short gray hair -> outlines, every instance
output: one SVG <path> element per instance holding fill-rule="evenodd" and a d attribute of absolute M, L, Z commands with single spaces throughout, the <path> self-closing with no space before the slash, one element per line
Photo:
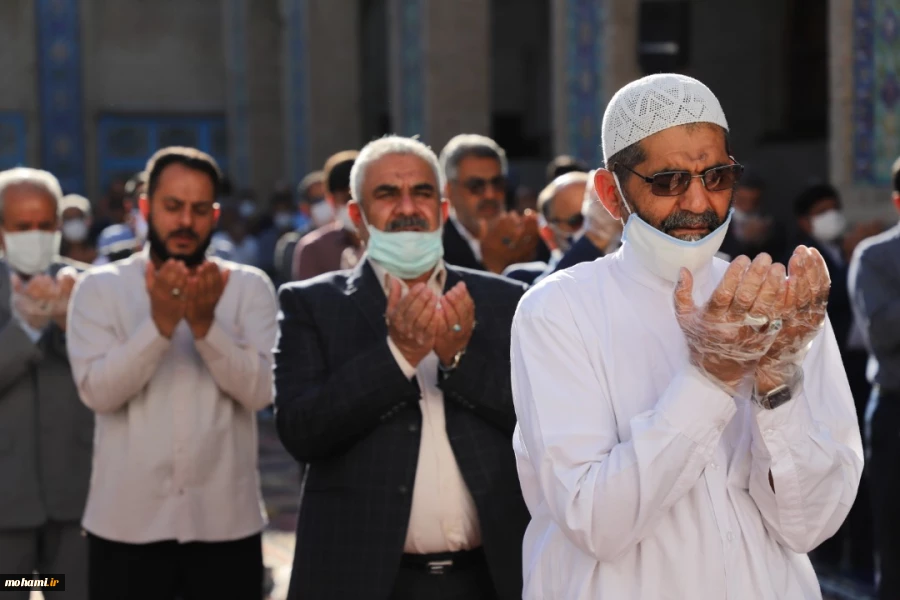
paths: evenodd
<path fill-rule="evenodd" d="M 59 204 L 58 214 L 61 217 L 66 210 L 72 208 L 80 210 L 86 217 L 91 216 L 92 212 L 92 207 L 90 202 L 86 197 L 76 194 L 70 194 L 63 197 Z"/>
<path fill-rule="evenodd" d="M 47 171 L 25 167 L 18 167 L 0 172 L 0 224 L 3 220 L 5 195 L 8 188 L 20 186 L 30 186 L 44 191 L 53 200 L 55 210 L 58 210 L 62 197 L 62 190 L 58 179 L 51 173 Z"/>
<path fill-rule="evenodd" d="M 394 135 L 388 135 L 367 144 L 360 152 L 351 170 L 350 176 L 351 196 L 362 206 L 362 193 L 367 169 L 370 164 L 384 157 L 391 155 L 411 155 L 419 157 L 430 166 L 434 174 L 436 183 L 440 186 L 440 166 L 436 155 L 430 148 L 416 139 Z M 440 189 L 435 191 L 440 195 Z"/>
<path fill-rule="evenodd" d="M 574 183 L 583 183 L 590 186 L 590 180 L 589 173 L 577 171 L 572 171 L 564 174 L 557 177 L 542 190 L 538 196 L 537 207 L 544 218 L 549 220 L 553 200 L 559 191 L 563 188 Z"/>
<path fill-rule="evenodd" d="M 442 150 L 440 157 L 441 168 L 446 181 L 455 181 L 458 174 L 458 166 L 463 159 L 468 157 L 487 158 L 495 159 L 500 163 L 501 173 L 505 176 L 508 172 L 508 161 L 504 150 L 491 138 L 476 134 L 460 134 L 451 139 Z"/>

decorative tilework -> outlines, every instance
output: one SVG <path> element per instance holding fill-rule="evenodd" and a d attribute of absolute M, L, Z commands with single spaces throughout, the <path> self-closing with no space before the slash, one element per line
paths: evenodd
<path fill-rule="evenodd" d="M 423 27 L 425 23 L 424 14 L 424 0 L 398 0 L 400 27 L 400 70 L 400 121 L 395 128 L 398 134 L 409 136 L 418 135 L 425 141 L 425 97 Z"/>
<path fill-rule="evenodd" d="M 79 0 L 36 0 L 35 4 L 38 36 L 38 54 L 40 122 L 40 152 L 42 168 L 54 172 L 66 193 L 85 193 L 85 179 L 83 155 L 84 141 L 81 87 L 81 57 Z"/>
<path fill-rule="evenodd" d="M 0 112 L 0 170 L 3 170 L 26 164 L 26 128 L 24 114 L 16 112 Z"/>
<path fill-rule="evenodd" d="M 854 105 L 853 109 L 854 179 L 859 184 L 884 185 L 889 184 L 891 164 L 900 154 L 900 0 L 854 0 Z"/>
<path fill-rule="evenodd" d="M 250 186 L 251 180 L 249 106 L 249 94 L 247 80 L 247 44 L 248 0 L 226 0 L 224 4 L 224 14 L 226 52 L 228 72 L 228 125 L 230 142 L 229 149 L 230 168 L 227 173 L 233 184 L 238 188 Z"/>
<path fill-rule="evenodd" d="M 603 34 L 605 0 L 566 0 L 566 82 L 568 142 L 569 152 L 593 166 L 600 165 L 602 160 L 601 137 L 602 116 L 605 106 L 602 77 L 603 63 Z"/>
<path fill-rule="evenodd" d="M 309 139 L 309 94 L 308 51 L 307 47 L 308 33 L 308 4 L 306 0 L 284 0 L 283 7 L 286 26 L 284 31 L 283 44 L 285 84 L 286 128 L 287 132 L 286 147 L 288 171 L 293 182 L 298 182 L 310 170 Z"/>

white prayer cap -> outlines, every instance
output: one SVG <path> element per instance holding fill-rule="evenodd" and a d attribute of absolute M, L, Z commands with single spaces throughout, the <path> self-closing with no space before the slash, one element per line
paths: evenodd
<path fill-rule="evenodd" d="M 718 100 L 709 88 L 698 80 L 678 74 L 655 74 L 633 81 L 619 90 L 610 101 L 605 111 L 602 126 L 602 143 L 605 161 L 621 150 L 643 139 L 668 128 L 691 123 L 712 123 L 728 129 L 726 118 Z"/>

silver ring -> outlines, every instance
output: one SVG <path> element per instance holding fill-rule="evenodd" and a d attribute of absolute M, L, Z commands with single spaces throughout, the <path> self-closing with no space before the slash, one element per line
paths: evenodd
<path fill-rule="evenodd" d="M 462 331 L 462 328 L 460 324 L 458 323 L 457 323 L 453 325 L 452 330 L 457 333 Z"/>
<path fill-rule="evenodd" d="M 181 295 L 181 290 L 178 288 L 174 288 L 171 290 L 171 294 L 173 297 L 177 297 Z"/>
<path fill-rule="evenodd" d="M 776 332 L 781 330 L 783 326 L 783 321 L 780 317 L 770 322 L 768 330 L 771 331 Z"/>
<path fill-rule="evenodd" d="M 764 316 L 754 316 L 747 314 L 744 319 L 743 324 L 749 326 L 755 330 L 759 331 L 765 327 L 769 323 L 769 319 Z"/>

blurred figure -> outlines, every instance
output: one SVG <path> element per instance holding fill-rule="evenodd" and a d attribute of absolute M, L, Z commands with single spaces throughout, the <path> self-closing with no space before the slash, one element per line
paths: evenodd
<path fill-rule="evenodd" d="M 835 335 L 855 404 L 860 427 L 864 426 L 866 405 L 871 392 L 871 387 L 866 376 L 867 354 L 860 330 L 854 318 L 847 286 L 849 261 L 857 245 L 864 239 L 883 231 L 883 226 L 877 221 L 860 224 L 850 228 L 843 212 L 838 190 L 828 184 L 817 184 L 807 188 L 795 199 L 794 208 L 799 234 L 798 243 L 816 248 L 822 255 L 827 265 L 832 284 L 827 310 Z M 874 570 L 870 504 L 867 480 L 860 482 L 859 491 L 851 513 L 840 530 L 811 554 L 818 566 L 837 571 L 845 571 L 844 556 L 850 556 L 850 568 L 853 575 L 871 583 Z"/>
<path fill-rule="evenodd" d="M 529 517 L 517 483 L 511 442 L 515 421 L 510 390 L 509 337 L 513 313 L 525 287 L 509 280 L 448 266 L 442 259 L 441 229 L 450 209 L 440 195 L 440 170 L 435 153 L 416 140 L 391 136 L 367 144 L 353 167 L 351 217 L 367 242 L 367 254 L 355 269 L 281 287 L 280 337 L 276 354 L 276 418 L 281 441 L 298 461 L 310 463 L 302 504 L 289 597 L 293 600 L 425 599 L 510 600 L 522 598 L 521 540 Z"/>
<path fill-rule="evenodd" d="M 237 204 L 230 202 L 223 203 L 221 207 L 221 217 L 218 224 L 218 230 L 213 236 L 212 242 L 215 247 L 214 251 L 227 253 L 232 261 L 245 265 L 254 266 L 258 265 L 260 253 L 257 239 L 250 233 L 250 226 L 252 218 L 255 213 L 255 204 L 252 204 L 253 212 L 248 208 L 251 204 L 246 197 L 243 201 Z"/>
<path fill-rule="evenodd" d="M 130 178 L 126 183 L 124 188 L 125 196 L 126 224 L 133 230 L 140 246 L 147 240 L 147 224 L 139 209 L 139 199 L 145 191 L 146 185 L 146 173 L 140 172 Z"/>
<path fill-rule="evenodd" d="M 516 186 L 515 199 L 515 204 L 513 208 L 518 214 L 523 215 L 531 211 L 532 212 L 538 209 L 538 197 L 530 187 L 523 185 Z"/>
<path fill-rule="evenodd" d="M 71 263 L 57 259 L 60 236 L 58 229 L 62 193 L 57 179 L 48 172 L 22 167 L 0 173 L 0 241 L 6 257 L 0 261 L 0 481 L 0 573 L 66 574 L 66 590 L 59 597 L 87 600 L 87 545 L 80 528 L 91 470 L 93 414 L 80 403 L 66 352 L 67 309 L 77 273 Z M 29 600 L 30 590 L 6 592 L 4 598 Z"/>
<path fill-rule="evenodd" d="M 353 149 L 335 154 L 326 161 L 324 172 L 326 187 L 326 204 L 334 209 L 335 220 L 322 226 L 302 238 L 295 248 L 292 271 L 292 280 L 304 280 L 328 272 L 355 267 L 364 250 L 355 225 L 349 217 L 347 205 L 351 198 L 350 185 L 350 172 L 359 153 Z M 316 208 L 321 203 L 312 205 L 314 223 L 320 223 L 321 219 L 316 218 Z"/>
<path fill-rule="evenodd" d="M 280 280 L 275 268 L 276 249 L 278 241 L 286 234 L 294 230 L 296 212 L 292 190 L 282 188 L 273 193 L 269 207 L 270 216 L 266 220 L 266 224 L 257 237 L 259 252 L 259 267 L 278 285 L 285 282 Z"/>
<path fill-rule="evenodd" d="M 86 264 L 91 264 L 96 260 L 98 255 L 95 238 L 91 238 L 92 210 L 90 201 L 84 197 L 73 193 L 62 198 L 59 208 L 62 238 L 60 250 L 61 256 Z"/>
<path fill-rule="evenodd" d="M 93 264 L 99 266 L 127 258 L 142 248 L 133 230 L 125 224 L 110 225 L 101 232 L 97 243 L 98 255 Z"/>
<path fill-rule="evenodd" d="M 528 263 L 519 263 L 511 265 L 502 272 L 504 276 L 529 284 L 534 283 L 537 278 L 546 271 L 552 271 L 564 254 L 569 250 L 575 239 L 583 231 L 584 219 L 582 212 L 583 201 L 588 181 L 586 173 L 571 172 L 557 178 L 542 190 L 538 198 L 537 206 L 539 211 L 540 234 L 551 253 L 550 262 L 536 261 Z"/>
<path fill-rule="evenodd" d="M 546 169 L 546 179 L 548 183 L 553 181 L 562 175 L 571 172 L 582 172 L 586 173 L 590 170 L 587 165 L 581 161 L 569 155 L 559 155 L 549 162 Z"/>
<path fill-rule="evenodd" d="M 292 230 L 282 235 L 277 242 L 274 254 L 274 267 L 277 281 L 286 282 L 291 280 L 294 253 L 299 240 L 310 231 L 312 224 L 309 214 L 309 208 L 313 200 L 317 201 L 325 195 L 324 173 L 320 171 L 315 171 L 306 175 L 297 188 L 298 202 L 298 207 L 294 215 L 294 224 Z"/>
<path fill-rule="evenodd" d="M 780 257 L 789 252 L 785 228 L 775 220 L 773 216 L 767 213 L 764 201 L 765 191 L 765 181 L 751 171 L 744 174 L 738 182 L 734 193 L 732 222 L 720 251 L 732 258 L 743 255 L 753 258 L 764 251 L 774 257 Z"/>
<path fill-rule="evenodd" d="M 878 599 L 885 600 L 900 598 L 900 547 L 897 542 L 900 531 L 900 471 L 897 466 L 900 459 L 900 316 L 900 225 L 896 225 L 883 233 L 867 239 L 856 248 L 849 270 L 850 294 L 857 319 L 861 326 L 870 356 L 868 376 L 874 387 L 867 410 L 865 426 L 868 457 L 868 483 L 872 501 L 876 545 L 878 557 Z M 900 213 L 900 158 L 892 168 L 892 201 L 895 209 Z"/>
<path fill-rule="evenodd" d="M 207 598 L 262 599 L 263 579 L 261 532 L 264 526 L 257 461 L 256 412 L 272 402 L 272 348 L 275 344 L 277 307 L 272 285 L 260 270 L 206 257 L 217 215 L 216 200 L 221 175 L 214 159 L 196 149 L 175 147 L 161 150 L 148 160 L 148 187 L 140 205 L 150 227 L 147 249 L 122 262 L 92 270 L 77 284 L 72 301 L 68 349 L 82 401 L 95 412 L 97 431 L 93 473 L 84 520 L 90 555 L 91 600 L 163 600 Z"/>
<path fill-rule="evenodd" d="M 523 217 L 506 210 L 506 193 L 508 166 L 505 151 L 493 140 L 482 135 L 462 134 L 451 139 L 441 152 L 440 159 L 445 183 L 444 196 L 450 200 L 452 208 L 448 225 L 444 230 L 444 258 L 450 264 L 477 270 L 485 270 L 499 274 L 511 264 L 536 260 L 549 260 L 549 249 L 542 243 L 538 234 L 537 214 L 530 212 Z M 537 252 L 539 244 L 543 252 Z"/>

